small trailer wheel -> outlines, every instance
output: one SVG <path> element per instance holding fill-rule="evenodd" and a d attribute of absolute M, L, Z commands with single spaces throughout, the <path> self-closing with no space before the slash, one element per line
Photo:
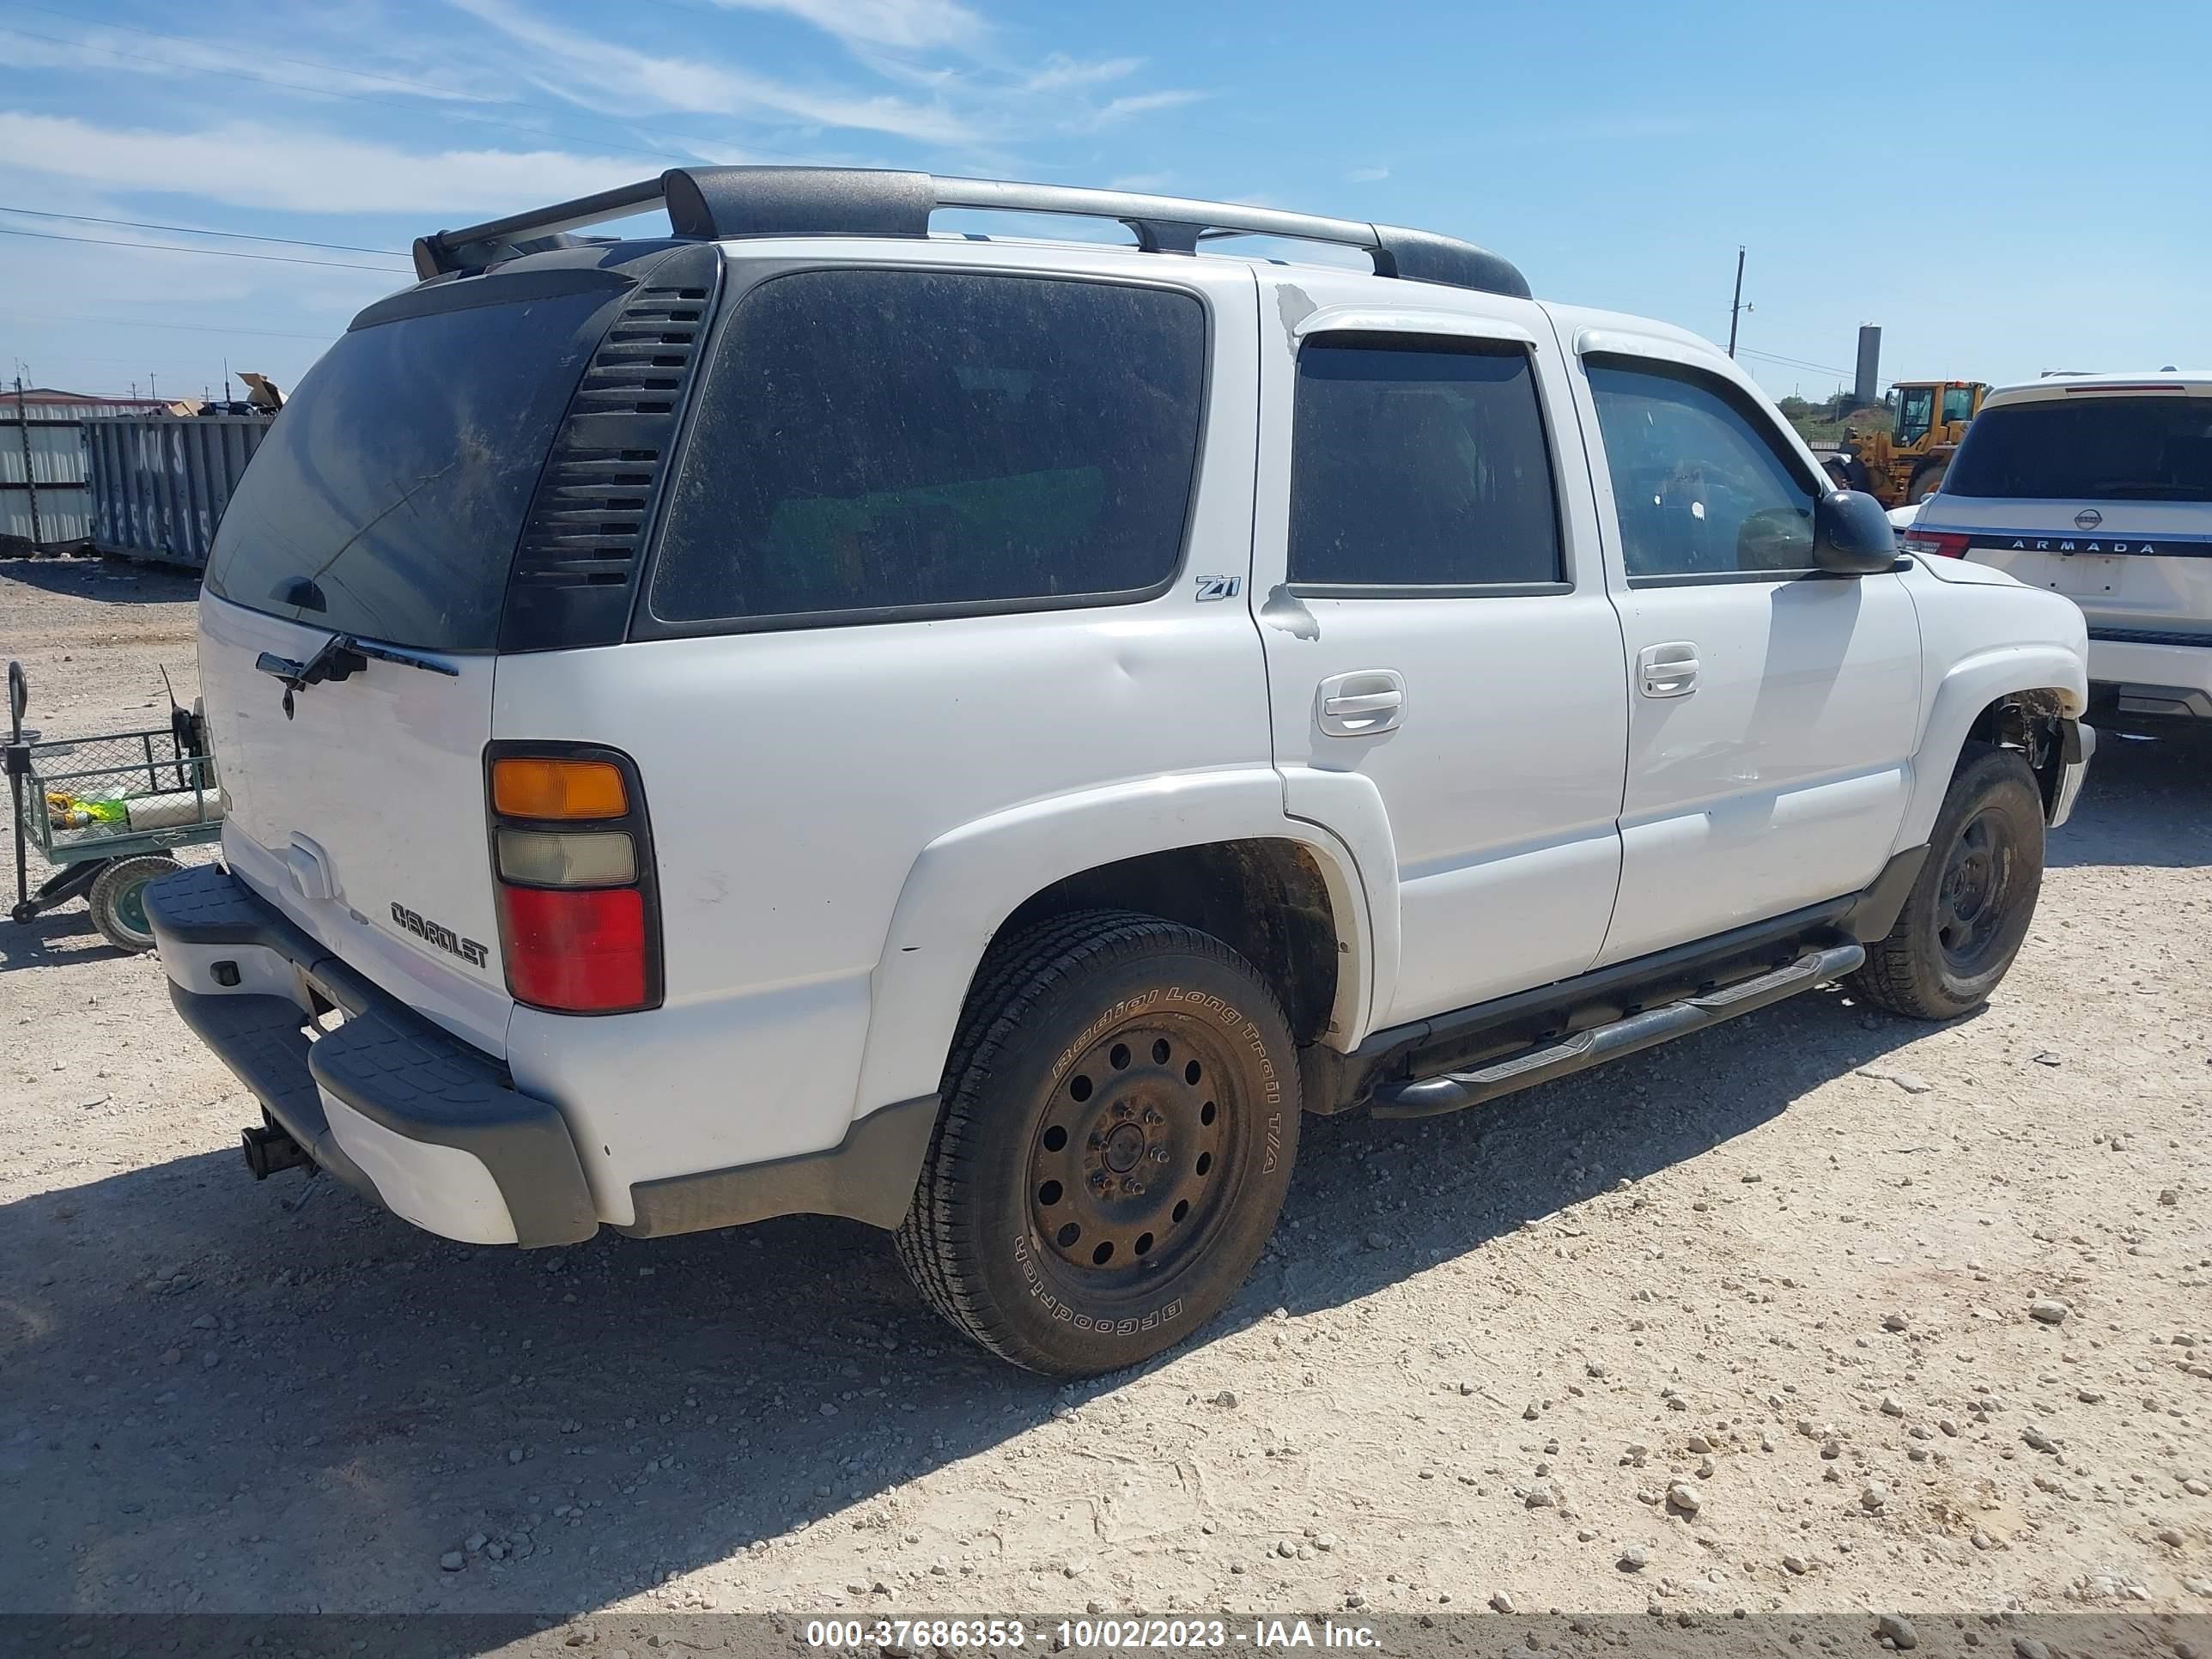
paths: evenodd
<path fill-rule="evenodd" d="M 179 867 L 174 860 L 161 854 L 121 858 L 103 869 L 94 883 L 87 899 L 96 928 L 112 944 L 126 951 L 138 953 L 153 950 L 155 942 L 144 909 L 143 893 L 148 883 L 175 872 Z"/>

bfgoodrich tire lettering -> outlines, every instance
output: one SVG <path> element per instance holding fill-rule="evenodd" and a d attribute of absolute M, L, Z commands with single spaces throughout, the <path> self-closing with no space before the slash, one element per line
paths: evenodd
<path fill-rule="evenodd" d="M 2032 921 L 2044 863 L 2043 800 L 2034 775 L 2019 752 L 1976 743 L 1962 757 L 1930 836 L 1928 857 L 1889 935 L 1869 947 L 1866 964 L 1848 981 L 1871 1001 L 1899 1014 L 1932 1020 L 1953 1018 L 1983 1004 L 2009 969 Z"/>
<path fill-rule="evenodd" d="M 943 1109 L 897 1248 L 909 1274 L 938 1311 L 981 1345 L 1019 1365 L 1053 1376 L 1085 1376 L 1134 1364 L 1196 1331 L 1236 1293 L 1273 1229 L 1295 1158 L 1299 1102 L 1295 1044 L 1274 994 L 1248 963 L 1216 938 L 1179 925 L 1133 913 L 1095 911 L 1049 920 L 995 948 L 977 980 L 947 1065 Z"/>

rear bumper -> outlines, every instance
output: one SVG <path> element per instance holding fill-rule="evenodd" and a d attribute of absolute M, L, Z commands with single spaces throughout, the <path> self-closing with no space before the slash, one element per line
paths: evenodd
<path fill-rule="evenodd" d="M 2212 637 L 2193 644 L 2182 635 L 2150 634 L 2142 630 L 2091 628 L 2089 667 L 2093 697 L 2100 702 L 2109 699 L 2123 714 L 2212 720 Z"/>
<path fill-rule="evenodd" d="M 319 1166 L 418 1226 L 464 1242 L 542 1246 L 580 1242 L 599 1225 L 567 1121 L 551 1103 L 516 1091 L 501 1064 L 425 1019 L 354 971 L 222 868 L 203 866 L 161 879 L 146 890 L 146 908 L 179 1013 Z M 310 1040 L 306 1030 L 320 1007 L 343 1010 L 344 1022 Z"/>

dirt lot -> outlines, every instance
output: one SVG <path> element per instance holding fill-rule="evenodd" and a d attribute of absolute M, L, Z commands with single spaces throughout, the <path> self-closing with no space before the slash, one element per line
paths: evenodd
<path fill-rule="evenodd" d="M 107 949 L 77 905 L 0 939 L 0 1610 L 1052 1610 L 1201 1609 L 1833 1610 L 1884 1607 L 2212 1612 L 2212 746 L 2109 741 L 2075 823 L 2055 836 L 2041 913 L 2020 964 L 1986 1012 L 1945 1028 L 1906 1024 L 1823 993 L 1484 1113 L 1411 1127 L 1352 1119 L 1310 1124 L 1284 1228 L 1233 1312 L 1202 1341 L 1134 1376 L 1060 1390 L 976 1356 L 922 1311 L 880 1237 L 855 1224 L 799 1218 L 728 1234 L 524 1254 L 447 1244 L 332 1189 L 246 1178 L 235 1135 L 257 1113 L 171 1012 L 158 964 Z M 0 564 L 0 655 L 22 658 L 49 730 L 160 719 L 161 663 L 191 697 L 190 588 L 176 578 L 88 563 Z"/>

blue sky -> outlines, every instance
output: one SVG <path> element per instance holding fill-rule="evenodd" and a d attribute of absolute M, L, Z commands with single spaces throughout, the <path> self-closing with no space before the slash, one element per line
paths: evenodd
<path fill-rule="evenodd" d="M 1850 365 L 1859 323 L 1885 325 L 1884 377 L 2031 378 L 2041 369 L 2212 365 L 2212 125 L 2205 116 L 2212 4 L 1968 4 L 1895 8 L 1561 0 L 1550 3 L 1010 5 L 990 0 L 384 0 L 309 5 L 262 0 L 11 0 L 0 9 L 0 372 L 87 391 L 197 393 L 231 364 L 293 382 L 356 308 L 409 279 L 399 250 L 417 233 L 629 180 L 683 161 L 887 165 L 1207 195 L 1434 228 L 1479 240 L 1519 262 L 1540 295 L 1644 312 L 1723 339 L 1736 246 L 1748 246 L 1745 360 L 1772 392 L 1824 395 Z M 213 239 L 185 229 L 297 239 L 343 248 Z M 254 259 L 154 251 L 147 242 L 217 248 Z"/>

